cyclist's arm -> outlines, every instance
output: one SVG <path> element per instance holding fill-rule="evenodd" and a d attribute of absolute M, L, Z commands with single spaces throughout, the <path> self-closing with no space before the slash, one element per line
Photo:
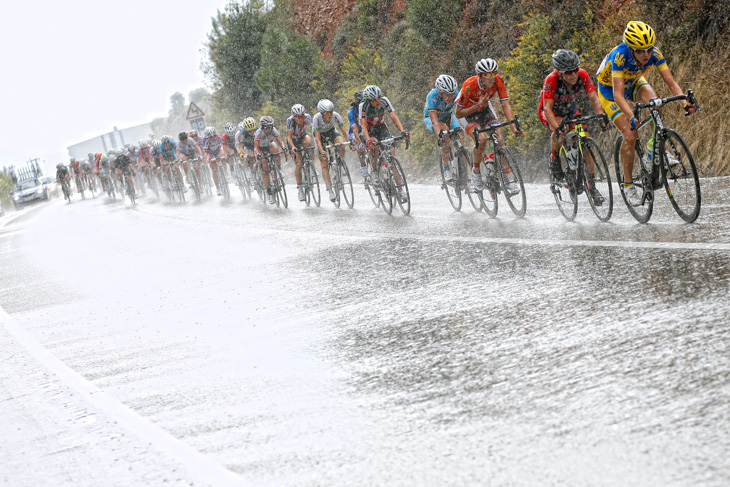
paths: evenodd
<path fill-rule="evenodd" d="M 670 69 L 666 67 L 666 69 L 660 71 L 660 74 L 665 83 L 668 87 L 673 95 L 677 96 L 678 95 L 682 95 L 683 93 L 682 89 L 674 79 Z"/>
<path fill-rule="evenodd" d="M 629 121 L 633 117 L 633 113 L 631 107 L 628 102 L 624 96 L 625 86 L 625 82 L 623 77 L 613 77 L 612 80 L 614 99 L 615 102 L 622 111 Z"/>
<path fill-rule="evenodd" d="M 261 155 L 263 154 L 260 147 L 260 141 L 257 139 L 255 139 L 254 142 L 254 154 L 257 155 Z"/>
<path fill-rule="evenodd" d="M 324 148 L 321 139 L 320 131 L 315 129 L 314 133 L 314 137 L 320 154 L 324 154 Z"/>
<path fill-rule="evenodd" d="M 391 111 L 389 114 L 391 119 L 396 126 L 400 132 L 405 132 L 405 131 L 395 111 Z"/>
<path fill-rule="evenodd" d="M 349 137 L 344 127 L 345 127 L 345 123 L 343 121 L 343 123 L 339 125 L 339 130 L 342 135 L 343 136 L 345 141 L 349 140 Z"/>
<path fill-rule="evenodd" d="M 514 120 L 514 115 L 512 111 L 511 106 L 508 100 L 502 100 L 501 104 L 503 111 L 507 120 Z M 514 134 L 522 134 L 521 130 L 518 129 L 514 123 L 509 126 Z"/>
<path fill-rule="evenodd" d="M 543 110 L 545 117 L 548 122 L 548 124 L 553 132 L 557 129 L 559 123 L 553 112 L 554 104 L 554 99 L 547 98 L 543 100 Z"/>
<path fill-rule="evenodd" d="M 598 114 L 603 114 L 605 113 L 603 108 L 597 95 L 597 91 L 594 91 L 587 94 L 587 95 L 593 107 L 595 113 Z"/>
<path fill-rule="evenodd" d="M 463 118 L 476 113 L 480 112 L 486 108 L 489 104 L 488 93 L 485 92 L 479 99 L 476 103 L 469 107 L 462 107 L 457 104 L 456 107 L 455 114 L 457 118 Z"/>
<path fill-rule="evenodd" d="M 197 152 L 199 157 L 202 159 L 203 155 L 201 148 L 196 143 L 195 148 Z"/>
<path fill-rule="evenodd" d="M 294 148 L 295 148 L 295 146 L 293 142 L 293 132 L 288 130 L 286 131 L 287 137 L 287 141 L 289 145 L 289 147 Z"/>
<path fill-rule="evenodd" d="M 276 139 L 278 143 L 280 149 L 283 153 L 285 151 L 285 147 L 282 140 L 281 136 L 276 136 Z M 292 146 L 293 148 L 293 143 Z"/>
<path fill-rule="evenodd" d="M 360 124 L 362 129 L 363 139 L 363 140 L 367 142 L 371 137 L 370 137 L 367 124 L 367 119 L 365 118 L 360 118 L 361 122 Z"/>

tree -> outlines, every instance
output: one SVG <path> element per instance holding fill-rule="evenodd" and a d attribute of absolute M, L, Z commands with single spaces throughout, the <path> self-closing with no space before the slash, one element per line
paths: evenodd
<path fill-rule="evenodd" d="M 188 97 L 191 102 L 198 104 L 211 94 L 206 89 L 201 87 L 190 91 Z"/>
<path fill-rule="evenodd" d="M 186 105 L 185 98 L 180 92 L 176 92 L 170 96 L 170 101 L 169 118 L 177 118 L 184 114 Z"/>
<path fill-rule="evenodd" d="M 255 112 L 261 104 L 261 94 L 254 81 L 254 75 L 261 65 L 261 45 L 266 26 L 266 5 L 260 0 L 251 0 L 242 4 L 231 2 L 226 6 L 225 11 L 212 20 L 212 30 L 208 35 L 207 49 L 209 61 L 202 64 L 202 70 L 214 88 L 214 102 L 217 107 L 233 113 L 238 117 Z"/>
<path fill-rule="evenodd" d="M 316 77 L 320 60 L 320 50 L 316 45 L 304 37 L 293 32 L 286 33 L 276 28 L 270 28 L 264 36 L 261 48 L 262 63 L 254 78 L 257 86 L 267 99 L 279 105 L 290 106 L 296 103 L 302 103 L 311 108 L 317 101 L 311 81 Z"/>

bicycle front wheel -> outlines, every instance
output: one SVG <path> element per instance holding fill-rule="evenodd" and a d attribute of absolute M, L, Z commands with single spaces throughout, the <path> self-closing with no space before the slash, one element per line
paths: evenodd
<path fill-rule="evenodd" d="M 613 206 L 613 194 L 610 174 L 604 156 L 597 143 L 591 138 L 586 138 L 582 140 L 583 155 L 590 154 L 594 162 L 595 173 L 592 177 L 589 173 L 587 162 L 584 156 L 582 160 L 585 164 L 583 174 L 584 172 L 585 193 L 593 212 L 600 221 L 605 222 L 611 218 Z"/>
<path fill-rule="evenodd" d="M 230 201 L 230 189 L 227 180 L 225 172 L 225 167 L 220 163 L 218 164 L 219 170 L 219 184 L 221 192 L 223 197 L 226 202 Z"/>
<path fill-rule="evenodd" d="M 340 174 L 340 178 L 342 187 L 341 188 L 342 194 L 347 205 L 351 210 L 354 206 L 354 192 L 351 178 L 349 170 L 347 166 L 343 160 L 339 159 Z"/>
<path fill-rule="evenodd" d="M 320 186 L 317 173 L 314 165 L 310 162 L 308 165 L 309 169 L 310 185 L 309 193 L 311 193 L 312 199 L 317 207 L 320 207 L 321 199 Z"/>
<path fill-rule="evenodd" d="M 461 161 L 459 158 L 451 166 L 452 179 L 447 182 L 444 172 L 444 165 L 441 155 L 438 156 L 439 163 L 439 167 L 442 180 L 441 188 L 445 190 L 448 200 L 455 211 L 460 211 L 462 204 L 462 197 L 459 185 L 461 178 L 462 167 L 460 167 Z"/>
<path fill-rule="evenodd" d="M 276 163 L 271 163 L 274 169 L 273 174 L 276 181 L 277 202 L 280 200 L 282 205 L 286 208 L 288 208 L 288 200 L 285 187 L 283 176 L 281 170 Z"/>
<path fill-rule="evenodd" d="M 380 188 L 379 191 L 379 202 L 386 214 L 391 215 L 394 204 L 395 192 L 395 187 L 391 172 L 391 169 L 387 163 L 383 160 L 384 156 L 379 159 L 378 179 Z"/>
<path fill-rule="evenodd" d="M 196 201 L 201 201 L 201 194 L 199 181 L 196 173 L 192 165 L 189 169 L 189 178 L 191 186 L 192 187 L 194 196 Z"/>
<path fill-rule="evenodd" d="M 329 173 L 333 190 L 335 195 L 335 199 L 333 203 L 336 208 L 340 207 L 341 200 L 340 195 L 340 188 L 342 187 L 341 172 L 340 167 L 335 163 L 329 164 Z"/>
<path fill-rule="evenodd" d="M 669 129 L 665 132 L 663 147 L 660 152 L 662 157 L 661 169 L 666 191 L 672 205 L 677 213 L 685 222 L 692 223 L 698 218 L 701 207 L 701 197 L 699 177 L 693 157 L 683 138 L 674 130 Z"/>
<path fill-rule="evenodd" d="M 396 199 L 400 208 L 404 215 L 409 215 L 411 208 L 410 196 L 405 173 L 402 168 L 398 160 L 394 156 L 391 160 L 391 164 L 393 168 L 394 174 L 400 177 L 401 181 L 399 184 L 396 177 L 394 181 L 396 187 Z"/>
<path fill-rule="evenodd" d="M 634 153 L 634 158 L 631 178 L 638 194 L 641 198 L 641 204 L 634 206 L 631 205 L 627 198 L 624 186 L 625 178 L 625 173 L 620 155 L 620 151 L 623 139 L 623 135 L 619 135 L 614 148 L 614 162 L 616 175 L 619 188 L 623 199 L 627 208 L 633 217 L 640 223 L 645 223 L 649 221 L 653 212 L 654 194 L 650 178 L 647 171 L 642 169 L 642 151 L 640 141 L 638 138 L 637 140 Z"/>
<path fill-rule="evenodd" d="M 124 177 L 125 181 L 125 190 L 129 198 L 132 205 L 133 206 L 135 206 L 135 193 L 134 184 L 131 177 L 129 175 L 125 175 Z"/>
<path fill-rule="evenodd" d="M 243 167 L 241 163 L 237 161 L 234 166 L 234 171 L 236 180 L 240 190 L 242 194 L 243 200 L 245 201 L 250 197 L 247 193 L 248 188 L 248 184 Z"/>
<path fill-rule="evenodd" d="M 500 176 L 502 185 L 507 202 L 515 215 L 519 218 L 523 217 L 526 212 L 526 195 L 523 181 L 519 167 L 512 153 L 508 148 L 503 146 L 497 151 L 495 165 L 497 169 L 502 168 Z"/>

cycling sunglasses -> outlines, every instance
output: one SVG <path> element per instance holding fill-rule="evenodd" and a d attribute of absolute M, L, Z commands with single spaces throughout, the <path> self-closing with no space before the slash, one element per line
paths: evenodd
<path fill-rule="evenodd" d="M 649 48 L 643 49 L 632 49 L 632 50 L 635 54 L 639 54 L 641 55 L 653 52 L 654 46 L 650 46 Z"/>
<path fill-rule="evenodd" d="M 577 73 L 579 68 L 575 68 L 575 69 L 567 71 L 562 71 L 561 74 L 565 74 L 570 75 L 575 74 Z"/>

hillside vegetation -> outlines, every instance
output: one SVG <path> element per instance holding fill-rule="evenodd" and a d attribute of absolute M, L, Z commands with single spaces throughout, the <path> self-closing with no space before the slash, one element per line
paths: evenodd
<path fill-rule="evenodd" d="M 657 42 L 682 89 L 693 89 L 703 109 L 693 117 L 684 117 L 679 105 L 665 108 L 666 122 L 679 130 L 690 144 L 703 175 L 724 175 L 730 173 L 724 154 L 728 152 L 727 123 L 721 119 L 721 109 L 728 98 L 730 58 L 729 35 L 730 3 L 718 1 L 617 1 L 571 0 L 550 1 L 532 0 L 458 1 L 412 0 L 403 3 L 392 0 L 358 0 L 331 30 L 319 31 L 301 23 L 302 18 L 318 18 L 300 10 L 321 8 L 318 2 L 256 1 L 230 2 L 214 20 L 207 45 L 208 61 L 202 66 L 210 83 L 214 110 L 209 120 L 217 125 L 251 116 L 271 115 L 281 125 L 294 103 L 302 103 L 313 113 L 319 98 L 331 98 L 343 116 L 349 107 L 353 91 L 369 84 L 378 84 L 392 101 L 405 127 L 412 132 L 412 149 L 403 156 L 412 172 L 431 174 L 437 157 L 435 140 L 425 132 L 421 117 L 425 97 L 439 73 L 452 74 L 460 83 L 473 74 L 474 63 L 485 56 L 495 58 L 506 81 L 512 107 L 525 123 L 526 135 L 520 139 L 508 138 L 508 143 L 522 152 L 526 174 L 538 177 L 545 173 L 538 162 L 546 146 L 547 132 L 537 118 L 536 109 L 542 81 L 550 70 L 550 55 L 558 48 L 574 49 L 581 57 L 583 67 L 593 74 L 607 52 L 621 42 L 621 35 L 628 20 L 641 20 L 650 24 L 657 33 Z M 670 94 L 654 69 L 649 80 L 661 97 Z M 617 134 L 615 129 L 599 138 L 606 148 Z M 336 3 L 342 7 L 352 5 L 353 1 Z M 299 32 L 318 32 L 306 37 Z"/>

